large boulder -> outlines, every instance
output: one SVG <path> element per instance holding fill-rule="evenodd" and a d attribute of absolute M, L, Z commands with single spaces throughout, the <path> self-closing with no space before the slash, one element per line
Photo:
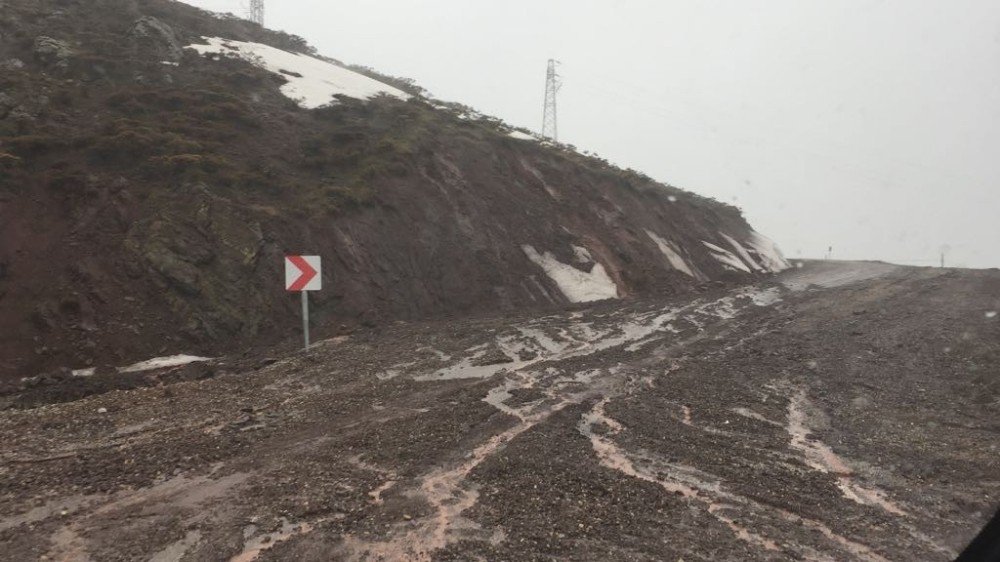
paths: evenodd
<path fill-rule="evenodd" d="M 67 68 L 69 59 L 73 54 L 73 50 L 67 42 L 44 36 L 38 36 L 34 43 L 33 54 L 38 61 L 47 66 L 53 66 L 59 68 Z"/>
<path fill-rule="evenodd" d="M 155 17 L 146 16 L 136 20 L 130 31 L 130 36 L 140 48 L 149 49 L 156 53 L 163 61 L 177 62 L 183 57 L 183 48 L 176 34 L 172 28 Z"/>

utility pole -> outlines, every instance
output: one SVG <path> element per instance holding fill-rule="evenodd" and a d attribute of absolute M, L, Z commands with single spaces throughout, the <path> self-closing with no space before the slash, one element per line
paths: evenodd
<path fill-rule="evenodd" d="M 264 0 L 250 0 L 250 4 L 248 10 L 249 20 L 263 27 L 264 25 Z"/>
<path fill-rule="evenodd" d="M 544 137 L 556 142 L 558 141 L 557 98 L 557 94 L 561 87 L 560 77 L 557 72 L 558 61 L 551 59 L 548 62 L 542 132 Z"/>

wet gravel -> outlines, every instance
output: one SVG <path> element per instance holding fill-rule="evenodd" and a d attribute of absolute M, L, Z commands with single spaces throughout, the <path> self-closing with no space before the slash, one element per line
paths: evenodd
<path fill-rule="evenodd" d="M 986 313 L 1000 309 L 999 272 L 894 268 L 879 264 L 813 263 L 758 286 L 659 301 L 608 303 L 539 318 L 523 316 L 402 324 L 321 343 L 309 352 L 223 360 L 202 368 L 142 375 L 141 384 L 108 384 L 90 393 L 76 382 L 62 392 L 58 382 L 10 394 L 0 420 L 0 560 L 676 560 L 949 560 L 972 538 L 1000 501 L 1000 320 Z"/>

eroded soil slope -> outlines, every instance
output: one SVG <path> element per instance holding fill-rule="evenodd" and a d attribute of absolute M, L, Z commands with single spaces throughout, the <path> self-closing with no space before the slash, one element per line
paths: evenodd
<path fill-rule="evenodd" d="M 519 316 L 440 323 L 403 324 L 324 342 L 314 350 L 265 360 L 218 362 L 211 378 L 91 396 L 74 402 L 44 405 L 11 396 L 18 408 L 0 412 L 0 556 L 8 560 L 49 559 L 70 560 L 591 560 L 951 560 L 1000 503 L 1000 273 L 906 268 L 874 264 L 817 263 L 783 274 L 778 281 L 688 298 L 601 305 L 542 317 Z"/>
<path fill-rule="evenodd" d="M 233 52 L 235 41 L 306 65 L 298 70 L 333 68 L 299 39 L 166 0 L 35 1 L 6 0 L 0 13 L 0 360 L 0 380 L 60 369 L 111 366 L 171 353 L 221 354 L 290 337 L 298 327 L 297 296 L 283 292 L 282 257 L 291 253 L 323 256 L 325 290 L 314 295 L 313 316 L 321 333 L 331 335 L 395 320 L 550 307 L 600 295 L 680 294 L 716 281 L 745 282 L 769 269 L 767 247 L 735 208 L 667 186 L 564 147 L 511 137 L 509 127 L 455 105 L 432 101 L 410 83 L 364 71 L 379 80 L 408 90 L 410 97 L 330 98 L 328 107 L 304 107 L 282 90 L 290 81 L 310 78 L 293 69 L 257 66 L 253 57 L 205 56 L 191 46 L 211 40 L 220 52 Z"/>

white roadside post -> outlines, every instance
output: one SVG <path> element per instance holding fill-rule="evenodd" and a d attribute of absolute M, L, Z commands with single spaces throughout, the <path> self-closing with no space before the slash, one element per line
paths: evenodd
<path fill-rule="evenodd" d="M 318 291 L 322 289 L 321 256 L 285 256 L 285 272 L 286 290 L 292 292 L 300 292 L 302 300 L 303 332 L 304 338 L 304 349 L 308 350 L 310 346 L 308 302 L 308 291 Z"/>

